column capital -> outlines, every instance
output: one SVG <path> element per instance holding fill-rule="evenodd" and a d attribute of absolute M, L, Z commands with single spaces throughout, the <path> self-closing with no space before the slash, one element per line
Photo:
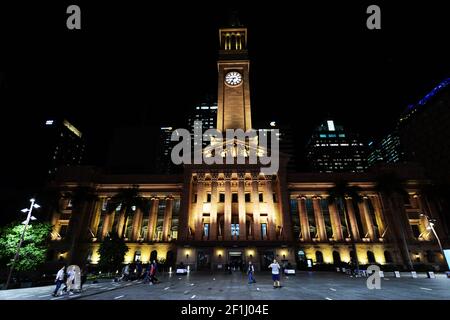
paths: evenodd
<path fill-rule="evenodd" d="M 197 173 L 197 181 L 202 182 L 206 181 L 205 180 L 205 174 L 204 172 L 201 172 Z"/>
<path fill-rule="evenodd" d="M 265 175 L 264 177 L 266 181 L 271 181 L 275 179 L 275 175 Z"/>
<path fill-rule="evenodd" d="M 260 175 L 259 171 L 253 171 L 252 170 L 251 175 L 252 180 L 257 181 L 259 180 L 259 175 Z"/>
<path fill-rule="evenodd" d="M 213 171 L 215 172 L 211 172 L 211 179 L 213 182 L 217 182 L 219 174 L 217 173 L 219 172 Z"/>
<path fill-rule="evenodd" d="M 297 195 L 297 200 L 305 200 L 308 198 L 304 195 L 299 195 L 298 197 Z"/>
<path fill-rule="evenodd" d="M 245 180 L 245 173 L 243 172 L 239 172 L 237 173 L 238 177 L 238 180 L 242 181 Z"/>
<path fill-rule="evenodd" d="M 323 199 L 322 198 L 321 196 L 317 195 L 316 195 L 312 197 L 312 199 L 319 200 Z"/>
<path fill-rule="evenodd" d="M 225 172 L 224 175 L 225 180 L 229 181 L 230 179 L 231 181 L 232 176 L 232 172 Z"/>

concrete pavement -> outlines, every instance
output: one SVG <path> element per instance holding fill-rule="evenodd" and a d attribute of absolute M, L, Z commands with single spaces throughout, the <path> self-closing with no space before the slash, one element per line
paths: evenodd
<path fill-rule="evenodd" d="M 450 280 L 441 275 L 434 279 L 430 279 L 420 276 L 416 279 L 409 277 L 396 278 L 390 277 L 381 279 L 381 289 L 369 290 L 366 285 L 367 278 L 353 278 L 341 273 L 321 272 L 299 272 L 296 276 L 282 277 L 282 289 L 273 289 L 270 273 L 256 273 L 257 283 L 248 285 L 246 279 L 246 275 L 236 271 L 231 275 L 221 273 L 199 272 L 194 272 L 185 276 L 159 274 L 160 283 L 152 286 L 139 281 L 115 283 L 111 281 L 94 284 L 86 284 L 82 293 L 52 297 L 53 286 L 34 288 L 15 289 L 6 291 L 0 291 L 0 299 L 23 300 L 68 300 L 72 299 L 89 300 L 398 300 L 450 300 Z"/>

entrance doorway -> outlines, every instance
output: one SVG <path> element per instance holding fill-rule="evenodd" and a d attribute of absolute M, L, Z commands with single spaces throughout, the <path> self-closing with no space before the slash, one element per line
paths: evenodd
<path fill-rule="evenodd" d="M 243 269 L 243 263 L 242 256 L 242 252 L 238 251 L 230 251 L 229 254 L 229 260 L 228 258 L 230 269 L 231 267 L 231 271 L 239 271 Z"/>
<path fill-rule="evenodd" d="M 268 266 L 273 262 L 275 256 L 273 251 L 265 251 L 261 257 L 262 261 L 261 262 L 262 270 L 268 270 Z"/>

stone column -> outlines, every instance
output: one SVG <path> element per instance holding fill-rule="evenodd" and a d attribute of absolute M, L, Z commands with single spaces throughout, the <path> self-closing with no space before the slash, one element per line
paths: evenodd
<path fill-rule="evenodd" d="M 259 188 L 259 183 L 258 179 L 259 177 L 259 173 L 257 172 L 253 172 L 251 173 L 252 179 L 252 188 L 251 199 L 253 207 L 253 234 L 254 240 L 261 240 L 261 233 L 260 214 L 259 195 L 258 186 Z"/>
<path fill-rule="evenodd" d="M 335 241 L 342 241 L 343 239 L 343 235 L 339 214 L 335 203 L 330 203 L 329 201 L 329 207 L 330 215 L 333 231 L 333 237 Z"/>
<path fill-rule="evenodd" d="M 238 203 L 239 225 L 239 240 L 245 240 L 247 239 L 246 228 L 246 213 L 245 192 L 245 173 L 239 172 L 238 175 Z"/>
<path fill-rule="evenodd" d="M 164 215 L 163 228 L 163 241 L 169 241 L 170 231 L 172 223 L 172 219 L 173 203 L 174 199 L 171 196 L 166 198 L 166 206 Z"/>
<path fill-rule="evenodd" d="M 268 213 L 268 220 L 269 224 L 268 229 L 269 240 L 275 240 L 277 239 L 276 234 L 276 227 L 275 212 L 273 198 L 272 181 L 273 177 L 270 175 L 266 175 L 265 178 L 266 179 L 265 188 L 264 199 L 267 205 Z"/>
<path fill-rule="evenodd" d="M 197 176 L 197 196 L 196 211 L 195 234 L 195 240 L 202 240 L 203 238 L 203 207 L 205 200 L 205 194 L 204 190 L 205 180 L 205 174 L 203 173 L 198 173 Z"/>
<path fill-rule="evenodd" d="M 143 215 L 141 208 L 137 207 L 135 213 L 133 217 L 133 224 L 131 237 L 131 241 L 137 241 L 140 236 L 140 233 Z"/>
<path fill-rule="evenodd" d="M 382 206 L 381 205 L 380 200 L 377 195 L 369 198 L 369 200 L 372 199 L 372 202 L 375 212 L 376 221 L 378 228 L 380 236 L 381 237 L 385 236 L 386 230 L 386 226 L 383 214 Z"/>
<path fill-rule="evenodd" d="M 306 197 L 304 196 L 299 196 L 297 199 L 298 204 L 299 218 L 301 230 L 301 237 L 303 241 L 307 242 L 311 241 L 309 223 L 306 207 Z"/>
<path fill-rule="evenodd" d="M 322 241 L 328 241 L 327 237 L 326 228 L 320 203 L 321 198 L 316 196 L 317 197 L 313 197 L 313 205 L 315 218 L 318 230 L 319 240 Z"/>
<path fill-rule="evenodd" d="M 363 214 L 364 220 L 367 232 L 368 235 L 371 241 L 373 241 L 377 240 L 375 237 L 374 226 L 371 215 L 370 214 L 369 206 L 368 202 L 370 201 L 368 197 L 364 195 L 362 204 Z"/>
<path fill-rule="evenodd" d="M 92 217 L 89 228 L 92 233 L 94 238 L 96 237 L 102 211 L 102 207 L 103 199 L 99 200 L 97 200 L 96 203 Z"/>
<path fill-rule="evenodd" d="M 103 225 L 101 237 L 103 239 L 108 235 L 111 230 L 113 224 L 115 212 L 114 210 L 113 212 L 105 214 Z"/>
<path fill-rule="evenodd" d="M 347 212 L 349 220 L 349 222 L 351 230 L 351 234 L 354 241 L 359 241 L 360 237 L 357 223 L 353 206 L 352 198 L 346 197 L 345 199 L 347 208 Z"/>
<path fill-rule="evenodd" d="M 183 241 L 188 240 L 189 235 L 191 210 L 190 210 L 192 203 L 192 174 L 189 170 L 185 169 L 183 180 L 183 186 L 182 193 L 180 201 L 179 229 L 178 236 L 178 240 Z"/>
<path fill-rule="evenodd" d="M 126 224 L 125 217 L 125 208 L 122 204 L 122 207 L 118 215 L 118 222 L 116 226 L 116 231 L 120 239 L 121 236 L 122 238 L 122 233 L 125 222 Z M 125 231 L 126 233 L 126 230 Z"/>
<path fill-rule="evenodd" d="M 231 240 L 231 229 L 232 207 L 232 203 L 231 182 L 232 173 L 228 172 L 226 173 L 225 174 L 225 192 L 224 213 L 224 222 L 223 239 L 226 240 Z"/>
<path fill-rule="evenodd" d="M 219 195 L 218 190 L 218 173 L 216 172 L 212 172 L 211 175 L 211 201 L 210 218 L 209 239 L 212 240 L 217 240 L 217 216 Z"/>
<path fill-rule="evenodd" d="M 153 240 L 155 236 L 155 232 L 157 216 L 158 207 L 159 203 L 159 199 L 155 197 L 154 196 L 151 200 L 151 208 L 149 213 L 148 224 L 147 241 L 153 241 Z"/>

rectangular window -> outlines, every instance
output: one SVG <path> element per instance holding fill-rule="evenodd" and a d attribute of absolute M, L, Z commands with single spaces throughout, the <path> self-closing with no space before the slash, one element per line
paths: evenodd
<path fill-rule="evenodd" d="M 61 225 L 61 226 L 59 234 L 61 237 L 61 238 L 65 238 L 65 237 L 67 234 L 68 225 Z"/>
<path fill-rule="evenodd" d="M 326 230 L 327 237 L 328 239 L 333 237 L 333 232 L 331 223 L 331 219 L 329 210 L 328 201 L 325 199 L 321 199 L 320 201 L 322 213 L 323 214 L 324 222 Z"/>
<path fill-rule="evenodd" d="M 311 198 L 307 198 L 306 201 L 306 209 L 309 223 L 310 235 L 311 238 L 316 238 L 317 236 L 317 231 L 315 217 L 313 205 L 313 201 Z"/>
<path fill-rule="evenodd" d="M 266 223 L 262 223 L 261 226 L 261 236 L 264 238 L 268 237 L 267 236 L 267 225 Z"/>
<path fill-rule="evenodd" d="M 239 224 L 231 224 L 231 235 L 234 236 L 239 236 Z"/>
<path fill-rule="evenodd" d="M 171 227 L 171 240 L 175 240 L 177 239 L 179 223 L 180 203 L 180 199 L 174 199 L 173 202 L 172 216 Z"/>
<path fill-rule="evenodd" d="M 102 211 L 106 211 L 107 209 L 108 199 L 106 198 L 104 198 L 102 204 Z"/>
<path fill-rule="evenodd" d="M 263 197 L 263 193 L 259 193 L 259 202 L 263 202 L 264 198 Z"/>
<path fill-rule="evenodd" d="M 273 202 L 276 202 L 274 203 L 278 202 L 278 198 L 276 193 L 273 193 Z"/>
<path fill-rule="evenodd" d="M 164 217 L 166 206 L 166 200 L 160 199 L 159 201 L 157 215 L 156 229 L 157 241 L 161 241 L 162 239 L 163 225 L 164 221 Z"/>
<path fill-rule="evenodd" d="M 420 230 L 419 225 L 415 224 L 411 224 L 411 228 L 414 236 L 415 238 L 419 238 L 421 234 Z"/>
<path fill-rule="evenodd" d="M 290 199 L 290 206 L 291 214 L 292 226 L 294 235 L 294 239 L 298 240 L 299 239 L 301 235 L 301 231 L 299 218 L 298 209 L 298 203 L 297 199 Z"/>
<path fill-rule="evenodd" d="M 209 223 L 205 223 L 204 226 L 203 235 L 205 238 L 209 238 Z"/>
<path fill-rule="evenodd" d="M 219 202 L 224 203 L 225 201 L 225 194 L 224 193 L 220 193 L 219 196 Z"/>
<path fill-rule="evenodd" d="M 249 193 L 245 193 L 245 201 L 246 203 L 250 203 L 251 201 L 251 194 Z"/>
<path fill-rule="evenodd" d="M 236 193 L 232 193 L 232 201 L 233 203 L 237 203 L 238 201 L 238 194 Z"/>
<path fill-rule="evenodd" d="M 211 193 L 207 193 L 207 202 L 210 203 L 211 201 Z"/>

